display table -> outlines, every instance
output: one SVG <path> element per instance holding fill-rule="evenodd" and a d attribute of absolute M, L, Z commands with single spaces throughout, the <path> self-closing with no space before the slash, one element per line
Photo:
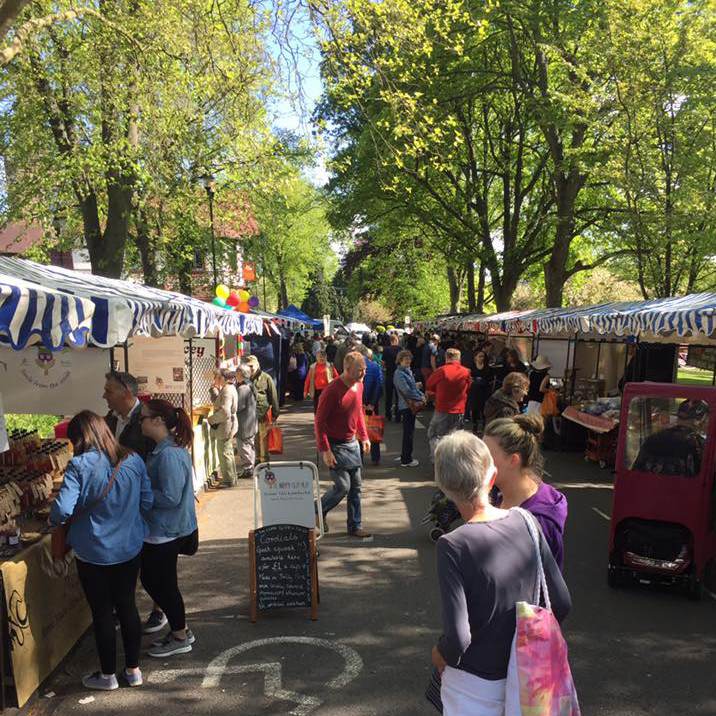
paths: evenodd
<path fill-rule="evenodd" d="M 10 663 L 4 666 L 3 683 L 10 681 L 10 688 L 15 694 L 18 706 L 22 707 L 33 693 L 58 665 L 91 624 L 91 614 L 80 584 L 72 551 L 63 560 L 53 560 L 50 554 L 51 537 L 45 534 L 40 540 L 0 564 L 4 597 L 4 631 L 9 641 Z"/>
<path fill-rule="evenodd" d="M 608 433 L 615 429 L 618 425 L 618 421 L 613 420 L 608 418 L 579 411 L 574 406 L 569 406 L 563 411 L 562 416 L 567 419 L 583 426 L 597 433 Z"/>
<path fill-rule="evenodd" d="M 215 436 L 217 431 L 211 430 L 209 424 L 205 421 L 194 426 L 193 453 L 193 462 L 196 479 L 196 484 L 209 485 L 211 475 L 219 470 L 219 465 L 218 444 Z"/>

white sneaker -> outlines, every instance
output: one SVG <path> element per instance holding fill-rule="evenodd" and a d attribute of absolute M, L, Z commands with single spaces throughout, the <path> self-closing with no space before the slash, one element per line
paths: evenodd
<path fill-rule="evenodd" d="M 420 462 L 416 459 L 413 459 L 411 462 L 406 464 L 401 462 L 400 466 L 405 468 L 410 467 L 410 468 L 419 466 Z"/>
<path fill-rule="evenodd" d="M 399 457 L 395 457 L 394 460 L 396 462 L 400 462 L 402 458 L 400 457 L 402 456 L 397 456 Z"/>

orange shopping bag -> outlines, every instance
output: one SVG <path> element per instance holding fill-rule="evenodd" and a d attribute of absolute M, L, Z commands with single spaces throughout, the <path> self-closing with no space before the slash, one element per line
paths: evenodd
<path fill-rule="evenodd" d="M 370 442 L 375 443 L 379 443 L 383 442 L 385 419 L 382 415 L 372 414 L 365 414 L 365 422 Z"/>
<path fill-rule="evenodd" d="M 282 454 L 283 451 L 282 429 L 274 425 L 272 425 L 269 429 L 267 435 L 267 449 L 270 454 Z"/>

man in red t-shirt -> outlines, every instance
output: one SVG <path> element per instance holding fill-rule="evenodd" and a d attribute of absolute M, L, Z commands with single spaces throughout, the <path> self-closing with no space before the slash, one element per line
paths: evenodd
<path fill-rule="evenodd" d="M 329 468 L 334 484 L 321 498 L 321 507 L 325 521 L 325 515 L 347 496 L 347 520 L 348 534 L 353 537 L 367 539 L 373 536 L 361 528 L 361 470 L 362 462 L 361 451 L 366 452 L 371 449 L 364 418 L 362 399 L 363 389 L 362 381 L 366 371 L 365 360 L 360 353 L 352 351 L 345 356 L 343 372 L 338 379 L 328 384 L 321 394 L 315 417 L 315 429 L 318 448 L 325 465 Z"/>
<path fill-rule="evenodd" d="M 430 447 L 431 461 L 434 457 L 434 453 L 437 443 L 441 437 L 461 428 L 465 411 L 466 402 L 471 382 L 471 375 L 469 370 L 460 364 L 461 355 L 459 350 L 451 348 L 446 351 L 446 364 L 434 371 L 427 380 L 426 391 L 435 395 L 435 410 L 428 429 L 428 436 Z"/>

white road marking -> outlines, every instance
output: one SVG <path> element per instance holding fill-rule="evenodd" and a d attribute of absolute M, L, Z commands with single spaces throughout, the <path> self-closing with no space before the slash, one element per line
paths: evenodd
<path fill-rule="evenodd" d="M 611 517 L 597 508 L 592 506 L 592 510 L 598 514 L 600 516 L 606 520 L 609 521 L 611 520 Z"/>
<path fill-rule="evenodd" d="M 164 684 L 191 676 L 203 676 L 201 688 L 217 688 L 225 674 L 233 675 L 254 672 L 264 672 L 264 694 L 270 697 L 295 702 L 299 705 L 290 712 L 291 716 L 306 716 L 321 705 L 321 699 L 284 689 L 282 682 L 282 664 L 278 662 L 270 662 L 233 666 L 227 665 L 231 659 L 247 651 L 258 647 L 281 643 L 296 644 L 303 644 L 327 648 L 336 652 L 344 659 L 345 666 L 342 672 L 326 684 L 329 688 L 339 689 L 351 682 L 363 670 L 363 661 L 358 653 L 346 645 L 320 638 L 287 636 L 262 639 L 249 642 L 227 649 L 212 660 L 206 668 L 196 667 L 151 672 L 147 676 L 147 682 L 157 684 Z"/>
<path fill-rule="evenodd" d="M 425 427 L 419 419 L 416 419 L 415 424 L 415 429 L 418 430 L 423 430 L 427 429 Z"/>
<path fill-rule="evenodd" d="M 706 588 L 704 587 L 703 589 L 705 593 L 711 597 L 712 599 L 716 600 L 716 594 L 715 594 Z"/>

